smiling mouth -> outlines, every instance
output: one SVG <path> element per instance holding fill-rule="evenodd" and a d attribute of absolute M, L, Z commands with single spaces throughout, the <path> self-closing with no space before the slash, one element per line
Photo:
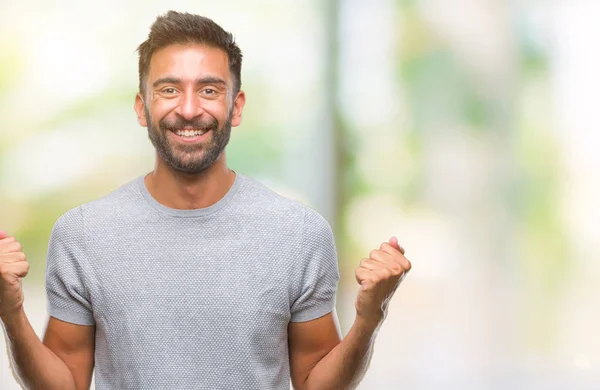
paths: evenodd
<path fill-rule="evenodd" d="M 211 130 L 207 129 L 168 129 L 172 132 L 181 138 L 187 138 L 191 139 L 199 137 L 205 134 L 209 131 Z"/>
<path fill-rule="evenodd" d="M 185 143 L 197 143 L 204 140 L 204 139 L 209 137 L 209 133 L 211 132 L 211 129 L 191 129 L 175 130 L 169 129 L 168 131 L 172 134 L 177 141 Z"/>

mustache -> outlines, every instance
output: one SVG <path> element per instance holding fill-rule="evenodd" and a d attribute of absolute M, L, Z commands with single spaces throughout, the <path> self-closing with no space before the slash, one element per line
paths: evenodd
<path fill-rule="evenodd" d="M 164 119 L 159 122 L 159 126 L 161 130 L 165 131 L 173 129 L 181 129 L 186 127 L 190 128 L 206 130 L 218 130 L 218 124 L 217 120 L 213 118 L 209 120 L 204 121 L 199 119 L 189 120 L 182 118 L 178 118 L 177 120 L 173 121 L 164 120 Z"/>

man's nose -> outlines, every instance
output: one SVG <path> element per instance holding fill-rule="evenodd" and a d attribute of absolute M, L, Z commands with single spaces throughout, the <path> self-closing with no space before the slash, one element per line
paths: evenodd
<path fill-rule="evenodd" d="M 203 111 L 200 97 L 193 93 L 187 93 L 182 96 L 179 102 L 176 112 L 183 118 L 187 120 L 191 120 L 201 115 Z"/>

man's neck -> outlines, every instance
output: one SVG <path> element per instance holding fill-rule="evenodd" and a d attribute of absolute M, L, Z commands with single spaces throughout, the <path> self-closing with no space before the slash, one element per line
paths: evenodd
<path fill-rule="evenodd" d="M 200 174 L 186 174 L 174 171 L 166 166 L 159 158 L 154 170 L 145 176 L 144 180 L 146 187 L 153 198 L 166 207 L 176 209 L 187 210 L 205 208 L 214 204 L 225 196 L 235 181 L 236 174 L 226 166 L 224 153 L 215 163 Z"/>

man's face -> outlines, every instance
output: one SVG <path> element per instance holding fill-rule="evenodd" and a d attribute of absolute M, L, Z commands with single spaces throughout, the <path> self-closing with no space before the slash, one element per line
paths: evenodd
<path fill-rule="evenodd" d="M 169 46 L 155 52 L 152 57 L 146 83 L 146 91 L 144 99 L 139 93 L 136 99 L 136 110 L 140 124 L 148 127 L 148 135 L 160 158 L 173 170 L 189 174 L 197 174 L 211 166 L 221 155 L 229 140 L 232 126 L 239 126 L 244 100 L 243 91 L 233 96 L 233 80 L 229 70 L 227 54 L 220 49 L 199 45 L 177 45 Z"/>

